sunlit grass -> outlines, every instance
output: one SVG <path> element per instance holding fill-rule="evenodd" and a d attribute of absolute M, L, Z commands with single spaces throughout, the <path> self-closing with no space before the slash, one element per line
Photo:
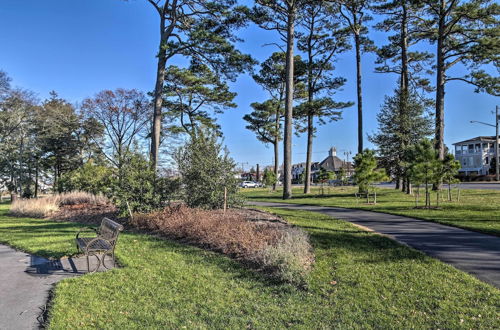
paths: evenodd
<path fill-rule="evenodd" d="M 267 189 L 246 189 L 241 192 L 250 200 L 261 201 L 294 203 L 303 204 L 363 209 L 418 218 L 490 234 L 500 236 L 500 191 L 492 190 L 461 190 L 460 195 L 460 201 L 456 200 L 456 191 L 452 192 L 454 201 L 448 202 L 444 197 L 440 202 L 438 209 L 428 209 L 415 208 L 415 196 L 411 196 L 394 189 L 380 188 L 377 193 L 377 205 L 367 204 L 365 199 L 359 199 L 355 197 L 356 187 L 335 187 L 325 188 L 325 195 L 321 195 L 319 188 L 315 187 L 310 195 L 306 195 L 302 192 L 302 188 L 293 188 L 293 199 L 282 201 L 282 191 L 271 192 Z M 431 196 L 433 205 L 436 205 L 436 196 L 433 192 Z M 423 193 L 421 191 L 420 205 L 422 205 Z M 441 193 L 446 195 L 446 191 Z"/>
<path fill-rule="evenodd" d="M 473 328 L 499 328 L 500 291 L 462 272 L 384 237 L 362 231 L 348 223 L 319 214 L 301 211 L 273 210 L 310 233 L 316 256 L 316 264 L 310 276 L 308 290 L 301 290 L 291 285 L 274 283 L 243 267 L 238 263 L 222 255 L 148 236 L 126 232 L 120 238 L 117 253 L 121 268 L 104 273 L 87 275 L 62 281 L 57 286 L 50 310 L 50 327 L 54 329 L 90 328 L 153 328 L 299 328 Z M 75 252 L 72 243 L 78 224 L 53 222 L 39 219 L 15 218 L 6 215 L 6 206 L 2 204 L 0 211 L 0 241 L 27 251 L 50 256 L 68 255 Z"/>

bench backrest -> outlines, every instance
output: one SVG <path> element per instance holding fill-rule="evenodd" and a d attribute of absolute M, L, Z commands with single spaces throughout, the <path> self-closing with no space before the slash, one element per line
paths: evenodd
<path fill-rule="evenodd" d="M 122 225 L 114 221 L 107 218 L 103 218 L 103 219 L 100 226 L 98 236 L 103 238 L 113 243 L 115 242 L 119 234 L 123 229 Z"/>

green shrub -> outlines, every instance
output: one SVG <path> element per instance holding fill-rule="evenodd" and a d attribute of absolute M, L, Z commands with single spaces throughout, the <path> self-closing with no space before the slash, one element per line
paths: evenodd
<path fill-rule="evenodd" d="M 180 180 L 161 177 L 156 177 L 154 170 L 152 170 L 148 161 L 140 154 L 134 152 L 127 156 L 127 160 L 121 170 L 120 179 L 116 182 L 113 193 L 115 201 L 122 214 L 127 214 L 129 207 L 132 212 L 149 212 L 163 207 L 176 197 L 180 188 Z"/>
<path fill-rule="evenodd" d="M 233 159 L 229 157 L 227 150 L 223 148 L 216 134 L 211 132 L 204 132 L 200 130 L 197 136 L 193 136 L 188 143 L 177 151 L 175 157 L 181 177 L 181 181 L 183 186 L 182 196 L 187 205 L 191 207 L 210 209 L 218 209 L 223 207 L 224 203 L 225 189 L 227 198 L 227 206 L 233 206 L 240 205 L 242 201 L 240 196 L 237 195 L 238 187 L 238 179 L 236 178 L 235 163 Z"/>
<path fill-rule="evenodd" d="M 276 176 L 275 172 L 271 171 L 266 168 L 264 171 L 263 178 L 263 182 L 266 186 L 271 187 L 276 184 L 277 180 L 277 176 Z"/>
<path fill-rule="evenodd" d="M 75 170 L 64 174 L 58 183 L 59 187 L 59 191 L 67 192 L 72 191 L 83 191 L 91 193 L 95 195 L 103 194 L 109 197 L 112 193 L 113 184 L 114 182 L 113 169 L 103 165 L 97 165 L 91 160 Z"/>
<path fill-rule="evenodd" d="M 384 181 L 388 179 L 384 169 L 378 169 L 377 161 L 375 155 L 375 151 L 367 149 L 365 149 L 362 153 L 358 153 L 354 158 L 354 162 L 355 172 L 354 178 L 359 188 L 359 193 L 368 193 L 369 188 L 376 182 Z"/>

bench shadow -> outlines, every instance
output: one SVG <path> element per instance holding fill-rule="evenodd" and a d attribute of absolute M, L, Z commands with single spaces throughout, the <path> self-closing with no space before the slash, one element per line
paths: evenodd
<path fill-rule="evenodd" d="M 25 272 L 29 275 L 37 277 L 40 276 L 62 276 L 64 277 L 82 275 L 88 273 L 86 262 L 86 258 L 82 256 L 56 259 L 48 259 L 31 254 L 29 266 L 26 268 Z M 97 265 L 95 258 L 91 258 L 90 263 L 91 269 L 95 269 Z M 102 266 L 96 271 L 101 272 L 108 270 Z"/>

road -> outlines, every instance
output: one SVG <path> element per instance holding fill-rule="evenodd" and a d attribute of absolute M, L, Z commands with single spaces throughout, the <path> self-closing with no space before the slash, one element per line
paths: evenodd
<path fill-rule="evenodd" d="M 500 183 L 489 183 L 483 182 L 485 183 L 476 182 L 472 182 L 474 183 L 461 183 L 460 186 L 461 189 L 477 189 L 496 190 L 500 190 Z M 395 184 L 393 183 L 385 183 L 377 185 L 380 187 L 389 188 L 395 188 Z"/>
<path fill-rule="evenodd" d="M 465 182 L 460 184 L 460 188 L 463 189 L 477 189 L 496 190 L 500 190 L 500 183 L 495 183 L 479 182 L 467 183 Z M 385 188 L 389 188 L 394 189 L 396 184 L 392 183 L 382 183 L 377 185 L 378 187 Z M 296 187 L 303 187 L 303 185 L 301 184 L 294 184 L 291 186 Z M 321 185 L 317 184 L 313 184 L 313 186 L 319 187 Z"/>

